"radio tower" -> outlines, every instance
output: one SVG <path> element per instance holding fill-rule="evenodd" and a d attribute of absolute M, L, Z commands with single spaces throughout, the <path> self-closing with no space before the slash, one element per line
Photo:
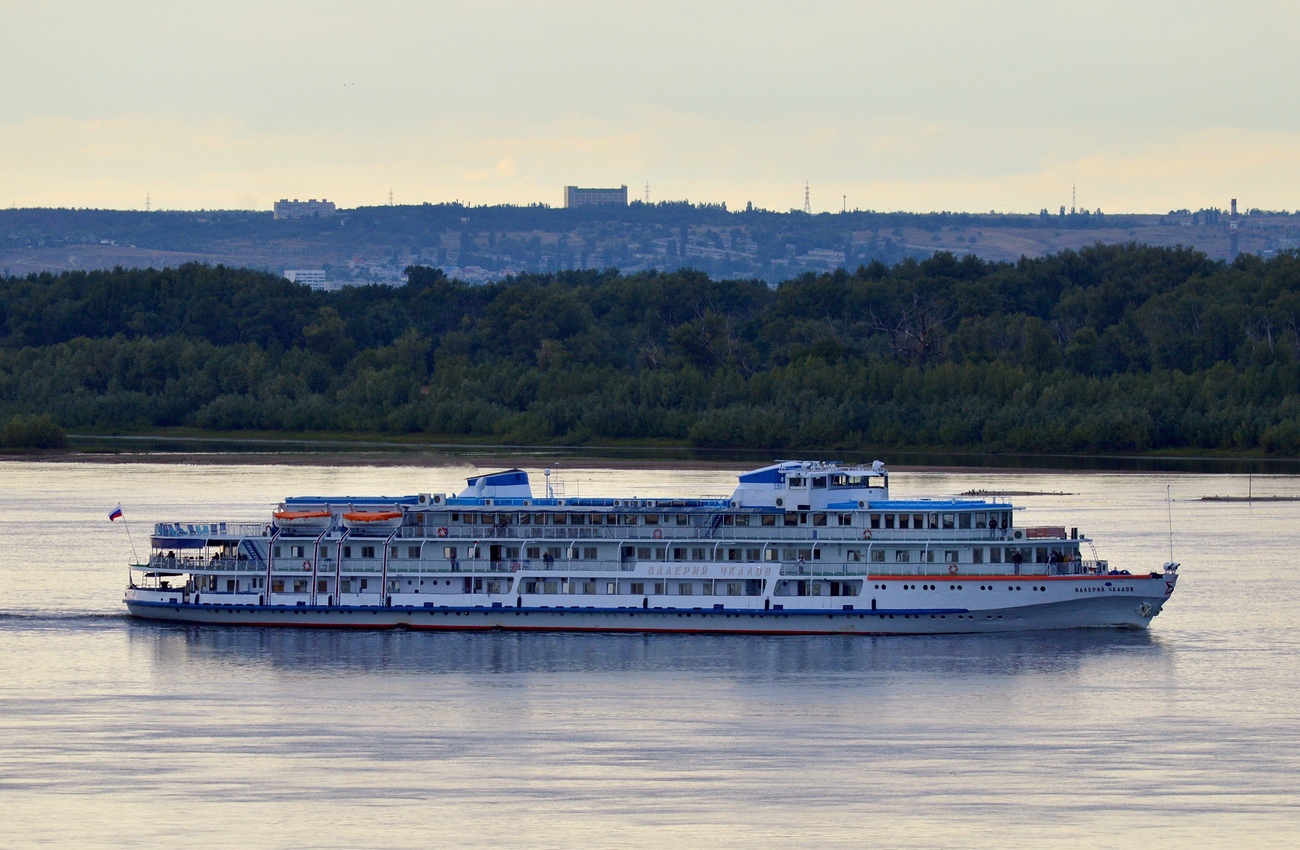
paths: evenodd
<path fill-rule="evenodd" d="M 645 185 L 644 194 L 644 202 L 648 205 L 650 202 L 650 186 L 647 180 Z"/>
<path fill-rule="evenodd" d="M 394 198 L 392 190 L 390 186 L 390 190 L 388 194 L 388 204 L 390 207 L 394 206 Z"/>
<path fill-rule="evenodd" d="M 1077 197 L 1076 188 L 1076 184 L 1072 183 L 1072 200 L 1070 212 L 1073 216 L 1076 211 Z"/>
<path fill-rule="evenodd" d="M 804 212 L 807 214 L 811 214 L 809 185 L 806 181 L 805 185 Z"/>
<path fill-rule="evenodd" d="M 149 193 L 147 193 L 146 198 L 146 212 L 151 212 L 151 197 Z"/>

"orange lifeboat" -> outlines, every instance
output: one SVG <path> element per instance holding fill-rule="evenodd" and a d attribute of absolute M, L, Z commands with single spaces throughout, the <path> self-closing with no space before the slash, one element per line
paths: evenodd
<path fill-rule="evenodd" d="M 354 510 L 343 513 L 344 524 L 349 527 L 394 527 L 400 524 L 403 513 L 399 510 L 361 511 Z"/>
<path fill-rule="evenodd" d="M 332 513 L 328 510 L 305 510 L 297 511 L 280 509 L 273 512 L 273 517 L 275 525 L 282 528 L 289 527 L 326 527 L 331 523 Z"/>

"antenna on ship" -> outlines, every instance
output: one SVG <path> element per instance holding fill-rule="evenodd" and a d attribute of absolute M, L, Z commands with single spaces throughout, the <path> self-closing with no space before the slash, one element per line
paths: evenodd
<path fill-rule="evenodd" d="M 554 496 L 551 481 L 552 470 L 549 468 L 545 468 L 543 472 L 546 482 L 545 486 L 546 498 L 551 500 Z"/>
<path fill-rule="evenodd" d="M 1172 517 L 1171 485 L 1167 485 L 1167 506 L 1168 524 L 1169 546 L 1169 562 L 1165 565 L 1167 569 L 1172 567 L 1176 568 L 1177 564 L 1174 560 Z"/>

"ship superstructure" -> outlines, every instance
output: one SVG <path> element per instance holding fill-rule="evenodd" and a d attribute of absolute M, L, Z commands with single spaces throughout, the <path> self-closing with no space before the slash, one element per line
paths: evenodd
<path fill-rule="evenodd" d="M 261 625 L 486 629 L 797 633 L 942 633 L 1101 626 L 1146 627 L 1178 582 L 1176 563 L 1135 575 L 1096 558 L 1091 540 L 1064 526 L 1018 527 L 1011 503 L 998 499 L 891 499 L 886 466 L 814 461 L 782 461 L 743 474 L 729 498 L 595 498 L 534 496 L 527 471 L 515 469 L 474 476 L 459 495 L 423 494 L 399 497 L 298 497 L 286 499 L 266 523 L 165 522 L 155 525 L 148 563 L 134 565 L 125 601 L 131 614 L 152 619 Z"/>

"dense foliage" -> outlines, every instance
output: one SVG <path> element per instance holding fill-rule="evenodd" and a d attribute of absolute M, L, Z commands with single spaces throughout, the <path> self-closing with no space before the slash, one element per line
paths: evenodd
<path fill-rule="evenodd" d="M 0 279 L 0 418 L 47 412 L 68 430 L 136 431 L 183 426 L 220 430 L 395 432 L 531 443 L 661 440 L 707 446 L 864 448 L 933 447 L 1070 452 L 1175 449 L 1300 452 L 1300 256 L 1289 252 L 1265 261 L 1245 254 L 1230 266 L 1191 250 L 1101 246 L 1007 265 L 948 255 L 796 279 L 773 289 L 758 281 L 716 281 L 689 271 L 625 276 L 614 271 L 526 275 L 488 286 L 468 286 L 423 266 L 410 269 L 410 285 L 317 292 L 259 272 L 204 266 Z"/>

